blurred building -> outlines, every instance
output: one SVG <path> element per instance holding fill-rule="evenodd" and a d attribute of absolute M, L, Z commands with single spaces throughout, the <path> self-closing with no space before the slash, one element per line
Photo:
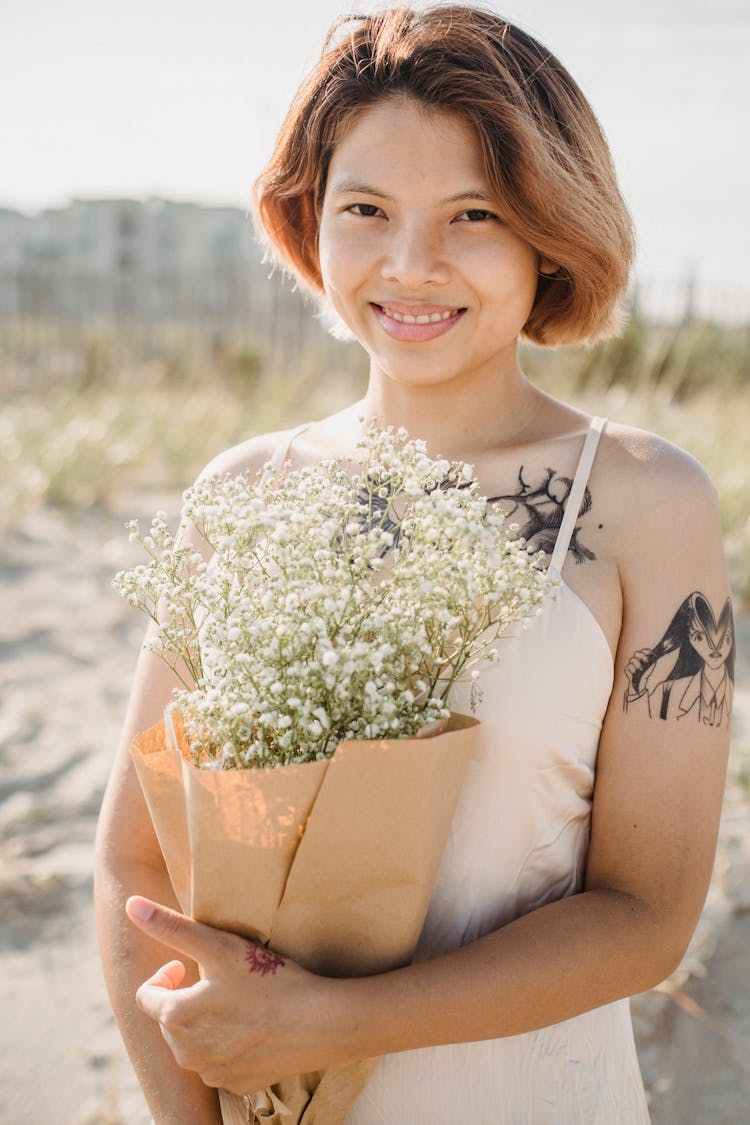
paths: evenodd
<path fill-rule="evenodd" d="M 325 331 L 304 306 L 301 296 L 265 263 L 249 215 L 240 209 L 154 199 L 73 200 L 68 206 L 31 215 L 0 207 L 0 320 L 38 318 L 86 323 L 100 319 L 141 323 L 173 321 L 184 323 L 239 324 L 263 336 L 290 332 L 318 337 Z M 750 319 L 750 292 L 704 287 L 690 276 L 669 284 L 653 284 L 639 277 L 632 300 L 647 318 L 672 324 L 696 316 L 722 322 L 747 323 Z"/>
<path fill-rule="evenodd" d="M 269 281 L 270 268 L 261 262 L 262 255 L 249 216 L 237 208 L 219 208 L 155 199 L 141 201 L 124 199 L 76 200 L 64 208 L 47 210 L 32 216 L 0 208 L 0 317 L 49 316 L 85 320 L 100 318 L 154 320 L 194 318 L 231 319 L 263 314 L 279 284 Z"/>

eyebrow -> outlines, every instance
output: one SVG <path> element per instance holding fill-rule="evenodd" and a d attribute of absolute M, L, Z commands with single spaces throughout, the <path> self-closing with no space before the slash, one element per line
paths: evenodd
<path fill-rule="evenodd" d="M 351 181 L 343 181 L 334 185 L 331 190 L 334 195 L 350 193 L 371 195 L 390 202 L 394 201 L 392 197 L 373 186 L 363 183 Z M 495 198 L 480 188 L 472 187 L 440 200 L 441 205 L 449 204 L 466 199 L 476 199 L 488 202 L 493 202 Z"/>

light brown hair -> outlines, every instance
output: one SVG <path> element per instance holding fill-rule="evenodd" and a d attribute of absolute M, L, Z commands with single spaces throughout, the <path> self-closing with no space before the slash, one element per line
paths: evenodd
<path fill-rule="evenodd" d="M 559 267 L 553 276 L 540 275 L 535 301 L 522 335 L 537 343 L 551 345 L 593 340 L 613 333 L 619 325 L 618 305 L 627 285 L 634 247 L 631 219 L 619 190 L 608 146 L 591 107 L 563 65 L 534 38 L 488 10 L 451 4 L 417 11 L 407 7 L 389 9 L 373 15 L 343 17 L 332 26 L 318 62 L 298 92 L 281 129 L 271 160 L 254 187 L 259 220 L 283 264 L 316 293 L 323 290 L 317 247 L 319 215 L 333 149 L 361 110 L 395 96 L 413 97 L 430 111 L 457 113 L 473 127 L 479 139 L 486 173 L 505 219 L 519 235 Z"/>

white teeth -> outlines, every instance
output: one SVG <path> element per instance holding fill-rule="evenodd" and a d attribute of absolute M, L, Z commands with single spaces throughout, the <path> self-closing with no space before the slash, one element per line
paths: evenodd
<path fill-rule="evenodd" d="M 408 314 L 401 314 L 384 306 L 384 310 L 389 317 L 399 322 L 407 324 L 420 324 L 437 323 L 448 319 L 456 314 L 458 310 L 454 309 L 430 314 L 422 314 L 415 317 Z"/>

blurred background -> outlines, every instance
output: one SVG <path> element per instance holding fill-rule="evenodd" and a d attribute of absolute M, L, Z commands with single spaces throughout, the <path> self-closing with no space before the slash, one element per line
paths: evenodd
<path fill-rule="evenodd" d="M 144 1125 L 149 1119 L 113 1024 L 98 966 L 91 905 L 91 859 L 94 828 L 141 634 L 141 623 L 110 589 L 111 573 L 136 559 L 121 525 L 134 515 L 147 522 L 158 506 L 177 519 L 181 491 L 214 454 L 243 437 L 321 416 L 350 402 L 364 391 L 367 366 L 359 346 L 331 338 L 318 310 L 264 263 L 248 213 L 251 183 L 263 166 L 294 91 L 319 52 L 327 25 L 347 6 L 337 0 L 234 0 L 109 3 L 0 0 L 0 152 L 0 858 L 0 1125 L 56 1120 L 68 1125 Z M 659 432 L 703 460 L 718 489 L 738 624 L 737 707 L 728 786 L 714 878 L 703 918 L 682 967 L 664 986 L 632 1001 L 638 1045 L 655 1125 L 734 1125 L 746 1119 L 750 1087 L 750 393 L 750 230 L 746 213 L 750 190 L 750 5 L 747 0 L 567 0 L 513 0 L 488 5 L 542 39 L 571 70 L 602 120 L 638 231 L 640 251 L 622 337 L 590 349 L 523 349 L 527 372 L 551 391 L 597 413 Z"/>

